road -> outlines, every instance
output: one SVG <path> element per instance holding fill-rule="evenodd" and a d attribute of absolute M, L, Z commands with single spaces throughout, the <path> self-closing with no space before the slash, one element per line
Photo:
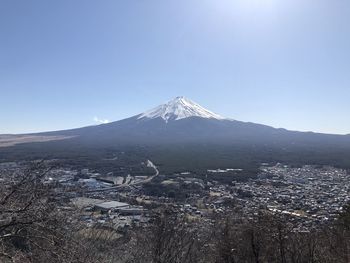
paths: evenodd
<path fill-rule="evenodd" d="M 151 176 L 144 180 L 140 181 L 133 182 L 129 183 L 125 183 L 121 185 L 111 187 L 107 188 L 92 190 L 86 191 L 87 193 L 100 192 L 104 192 L 121 189 L 125 187 L 130 187 L 135 186 L 146 183 L 150 182 L 161 173 L 159 171 L 157 167 L 158 166 L 155 166 L 153 162 L 149 160 L 147 160 L 146 165 L 148 167 L 153 168 L 155 172 L 154 175 Z"/>

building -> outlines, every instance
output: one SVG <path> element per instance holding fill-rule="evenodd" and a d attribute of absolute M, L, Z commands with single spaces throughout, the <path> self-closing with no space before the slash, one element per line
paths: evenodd
<path fill-rule="evenodd" d="M 99 210 L 103 212 L 107 212 L 111 210 L 116 210 L 124 208 L 128 208 L 129 206 L 129 204 L 121 202 L 115 201 L 107 201 L 109 202 L 105 202 L 97 204 L 94 206 L 96 210 Z"/>

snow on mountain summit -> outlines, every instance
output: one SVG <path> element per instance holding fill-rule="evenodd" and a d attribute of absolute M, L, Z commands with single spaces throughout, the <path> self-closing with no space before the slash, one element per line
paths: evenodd
<path fill-rule="evenodd" d="M 225 118 L 208 110 L 204 108 L 198 104 L 184 97 L 176 97 L 176 98 L 164 104 L 143 113 L 138 116 L 138 119 L 143 119 L 147 118 L 150 119 L 161 118 L 167 122 L 170 120 L 178 120 L 191 117 L 198 117 L 210 119 L 216 119 L 221 120 L 225 119 Z"/>

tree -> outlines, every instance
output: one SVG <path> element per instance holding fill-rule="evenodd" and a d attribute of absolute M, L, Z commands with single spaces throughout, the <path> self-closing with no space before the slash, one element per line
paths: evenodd
<path fill-rule="evenodd" d="M 88 262 L 88 260 L 82 256 L 85 253 L 79 253 L 84 249 L 79 243 L 74 240 L 74 236 L 68 227 L 67 219 L 66 215 L 58 210 L 55 193 L 51 187 L 43 183 L 43 179 L 51 169 L 44 161 L 32 163 L 28 169 L 18 170 L 15 174 L 10 174 L 2 172 L 1 177 L 6 179 L 4 184 L 0 185 L 0 261 L 3 262 L 64 262 Z"/>
<path fill-rule="evenodd" d="M 137 231 L 133 239 L 136 243 L 132 246 L 131 253 L 133 254 L 132 258 L 127 262 L 141 262 L 164 263 L 190 263 L 199 262 L 200 254 L 203 247 L 202 245 L 201 236 L 195 224 L 188 221 L 186 217 L 177 215 L 168 210 L 165 210 L 155 216 L 154 221 L 149 228 Z"/>

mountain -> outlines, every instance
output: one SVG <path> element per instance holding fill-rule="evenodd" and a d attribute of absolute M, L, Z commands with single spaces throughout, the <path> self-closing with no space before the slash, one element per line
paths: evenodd
<path fill-rule="evenodd" d="M 142 158 L 151 158 L 166 170 L 177 170 L 213 168 L 246 168 L 257 167 L 263 162 L 273 163 L 280 162 L 298 165 L 303 164 L 327 164 L 350 168 L 350 136 L 335 135 L 306 132 L 298 132 L 275 128 L 259 124 L 238 121 L 223 117 L 204 108 L 198 104 L 184 97 L 177 97 L 169 102 L 130 118 L 110 123 L 69 130 L 26 135 L 26 138 L 36 138 L 33 143 L 20 144 L 13 146 L 0 148 L 0 160 L 10 160 L 21 158 L 52 158 L 96 160 L 122 152 Z M 37 138 L 44 138 L 41 142 Z"/>
<path fill-rule="evenodd" d="M 208 110 L 204 108 L 198 104 L 184 97 L 176 97 L 175 99 L 170 101 L 167 103 L 145 112 L 139 115 L 137 119 L 155 119 L 160 118 L 164 120 L 165 122 L 193 117 L 197 117 L 207 119 L 214 119 L 221 120 L 225 119 L 225 118 Z"/>

